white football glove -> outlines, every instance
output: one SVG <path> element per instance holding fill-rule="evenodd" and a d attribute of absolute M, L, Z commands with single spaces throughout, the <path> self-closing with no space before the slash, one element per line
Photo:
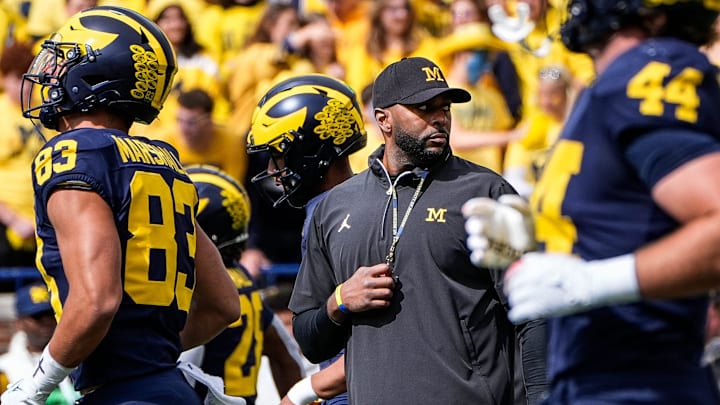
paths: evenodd
<path fill-rule="evenodd" d="M 37 384 L 29 377 L 25 377 L 8 386 L 7 390 L 1 395 L 0 400 L 1 404 L 19 404 L 40 405 L 44 405 L 49 394 L 45 395 L 39 392 Z"/>
<path fill-rule="evenodd" d="M 61 365 L 50 355 L 49 348 L 46 346 L 35 370 L 32 375 L 21 379 L 10 385 L 0 398 L 0 402 L 4 405 L 26 404 L 31 405 L 44 405 L 47 399 L 52 392 L 58 385 L 73 369 Z"/>
<path fill-rule="evenodd" d="M 636 301 L 640 299 L 639 289 L 635 269 L 635 257 L 631 254 L 595 261 L 585 261 L 577 257 L 563 254 L 539 253 L 528 253 L 510 267 L 506 274 L 505 289 L 511 309 L 508 315 L 509 319 L 516 324 L 535 319 L 567 315 L 584 311 L 601 306 L 627 303 Z"/>
<path fill-rule="evenodd" d="M 534 226 L 527 203 L 522 197 L 512 194 L 501 195 L 498 200 L 482 197 L 470 199 L 462 207 L 463 214 L 466 219 L 465 228 L 468 234 L 467 245 L 471 252 L 470 259 L 475 265 L 485 267 L 506 267 L 521 257 L 523 253 L 536 249 L 536 243 L 534 235 Z"/>

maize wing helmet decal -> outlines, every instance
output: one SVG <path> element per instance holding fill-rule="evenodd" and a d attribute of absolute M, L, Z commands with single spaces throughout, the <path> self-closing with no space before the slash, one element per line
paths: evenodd
<path fill-rule="evenodd" d="M 275 171 L 261 173 L 253 179 L 254 184 L 272 177 L 282 183 L 283 193 L 278 199 L 270 196 L 275 206 L 286 200 L 294 207 L 303 207 L 314 194 L 313 188 L 322 181 L 332 160 L 352 153 L 364 147 L 367 139 L 362 116 L 354 91 L 344 83 L 328 76 L 316 74 L 293 77 L 277 84 L 265 94 L 254 111 L 251 128 L 247 141 L 249 153 L 269 151 L 275 159 L 282 158 L 282 167 Z"/>
<path fill-rule="evenodd" d="M 266 145 L 273 148 L 278 152 L 282 152 L 281 145 L 282 140 L 286 139 L 292 142 L 295 136 L 294 134 L 301 130 L 307 118 L 307 107 L 299 106 L 297 110 L 281 115 L 273 116 L 279 111 L 272 111 L 271 107 L 275 105 L 271 100 L 262 108 L 257 109 L 255 116 L 257 120 L 253 122 L 253 130 L 250 136 L 249 145 Z"/>
<path fill-rule="evenodd" d="M 69 113 L 89 111 L 100 106 L 109 108 L 136 122 L 150 123 L 158 114 L 170 91 L 177 68 L 175 53 L 167 38 L 155 24 L 136 12 L 118 7 L 102 6 L 85 10 L 75 15 L 49 39 L 43 42 L 42 48 L 25 77 L 24 85 L 39 86 L 40 105 L 34 105 L 30 95 L 23 104 L 25 117 L 38 118 L 48 128 L 56 129 L 58 118 Z"/>

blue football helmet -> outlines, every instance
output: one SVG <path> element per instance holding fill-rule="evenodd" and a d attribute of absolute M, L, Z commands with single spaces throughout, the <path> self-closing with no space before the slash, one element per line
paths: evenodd
<path fill-rule="evenodd" d="M 244 187 L 222 170 L 214 166 L 206 165 L 189 165 L 184 168 L 193 182 L 198 192 L 199 202 L 197 217 L 198 224 L 205 231 L 221 253 L 225 261 L 239 258 L 241 249 L 248 238 L 248 228 L 251 210 L 250 200 Z"/>
<path fill-rule="evenodd" d="M 713 25 L 720 10 L 720 2 L 713 0 L 569 0 L 567 7 L 567 16 L 561 28 L 562 39 L 567 48 L 575 52 L 587 52 L 594 47 L 602 46 L 613 33 L 625 27 L 633 26 L 644 29 L 654 36 L 666 36 L 675 37 L 698 45 L 703 45 L 713 38 Z M 666 22 L 658 31 L 651 32 L 655 29 L 647 23 L 659 13 L 665 14 Z"/>
<path fill-rule="evenodd" d="M 70 113 L 87 112 L 100 107 L 105 107 L 127 118 L 128 122 L 150 123 L 156 118 L 172 87 L 172 82 L 177 69 L 176 57 L 173 48 L 164 33 L 150 20 L 134 11 L 119 7 L 100 6 L 84 10 L 71 17 L 56 33 L 42 43 L 41 49 L 24 77 L 23 87 L 29 86 L 31 91 L 23 91 L 23 113 L 26 118 L 37 119 L 48 129 L 57 129 L 59 118 Z"/>
<path fill-rule="evenodd" d="M 247 138 L 248 153 L 269 152 L 272 158 L 276 160 L 276 169 L 263 172 L 253 178 L 252 183 L 258 183 L 270 179 L 278 179 L 283 189 L 282 195 L 276 198 L 267 194 L 275 207 L 286 200 L 292 207 L 301 208 L 317 193 L 315 187 L 320 184 L 333 160 L 339 157 L 346 156 L 364 147 L 367 139 L 360 107 L 354 91 L 342 82 L 327 75 L 311 74 L 290 78 L 275 85 L 261 98 L 254 112 L 250 131 Z M 260 187 L 261 192 L 265 191 L 265 187 Z"/>

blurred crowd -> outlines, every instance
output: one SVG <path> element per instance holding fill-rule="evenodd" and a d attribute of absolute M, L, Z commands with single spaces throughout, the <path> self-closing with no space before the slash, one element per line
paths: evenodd
<path fill-rule="evenodd" d="M 452 86 L 463 87 L 473 94 L 472 102 L 454 107 L 453 149 L 456 154 L 504 174 L 521 194 L 528 196 L 544 152 L 556 136 L 575 92 L 594 77 L 589 57 L 568 52 L 557 35 L 563 12 L 548 0 L 237 0 L 97 0 L 4 0 L 0 12 L 0 71 L 2 86 L 0 114 L 5 124 L 0 132 L 0 173 L 6 186 L 0 190 L 0 232 L 6 235 L 0 243 L 0 266 L 32 266 L 34 262 L 33 214 L 29 164 L 41 142 L 31 122 L 22 118 L 19 98 L 21 78 L 41 43 L 74 12 L 96 5 L 118 5 L 139 11 L 157 23 L 167 35 L 177 55 L 179 67 L 172 92 L 158 119 L 149 126 L 135 125 L 132 134 L 165 140 L 177 148 L 184 164 L 204 163 L 216 165 L 239 180 L 250 191 L 253 210 L 248 251 L 243 256 L 243 264 L 258 278 L 263 269 L 277 263 L 300 262 L 300 234 L 304 213 L 290 208 L 272 208 L 250 184 L 250 179 L 265 168 L 265 156 L 248 156 L 243 145 L 258 98 L 274 83 L 295 74 L 322 73 L 345 81 L 357 92 L 366 112 L 372 112 L 370 84 L 383 67 L 403 57 L 422 56 L 437 62 Z M 367 157 L 382 142 L 370 113 L 367 117 L 368 145 L 350 158 L 355 173 L 367 168 Z"/>

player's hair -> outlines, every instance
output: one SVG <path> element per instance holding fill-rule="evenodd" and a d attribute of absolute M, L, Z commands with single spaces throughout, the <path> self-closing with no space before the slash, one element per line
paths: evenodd
<path fill-rule="evenodd" d="M 717 13 L 704 7 L 704 5 L 696 1 L 688 1 L 687 3 L 679 2 L 670 6 L 653 8 L 652 10 L 664 13 L 666 20 L 655 35 L 658 36 L 667 36 L 681 39 L 699 46 L 708 44 L 716 39 L 716 32 L 711 28 L 717 17 Z"/>
<path fill-rule="evenodd" d="M 686 41 L 698 46 L 711 42 L 715 36 L 712 27 L 717 18 L 720 6 L 715 6 L 713 2 L 702 0 L 569 0 L 567 7 L 568 16 L 561 29 L 563 41 L 570 50 L 578 52 L 585 52 L 602 45 L 618 30 L 633 27 L 643 30 L 648 37 L 664 36 L 672 37 Z"/>

